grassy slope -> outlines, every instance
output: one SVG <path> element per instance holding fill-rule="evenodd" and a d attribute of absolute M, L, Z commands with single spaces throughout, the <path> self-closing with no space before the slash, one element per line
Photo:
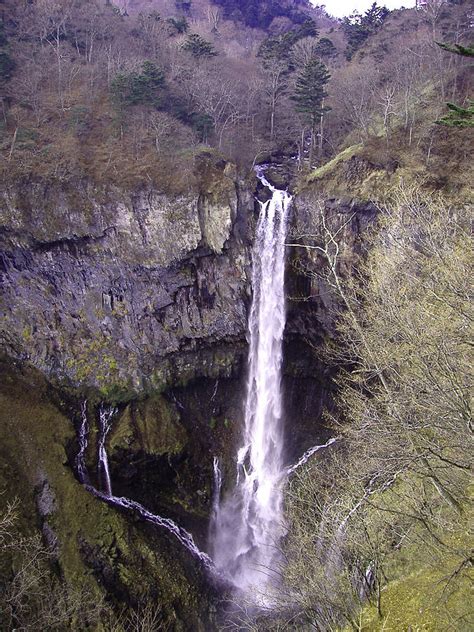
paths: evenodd
<path fill-rule="evenodd" d="M 384 561 L 385 582 L 381 592 L 381 617 L 378 612 L 375 603 L 367 604 L 360 614 L 359 621 L 362 631 L 371 632 L 382 630 L 400 632 L 408 630 L 417 631 L 425 630 L 444 632 L 448 630 L 464 631 L 471 630 L 474 623 L 474 612 L 472 606 L 472 592 L 474 575 L 469 564 L 463 566 L 464 554 L 472 545 L 472 533 L 473 515 L 471 494 L 469 503 L 464 504 L 461 514 L 453 516 L 449 507 L 445 506 L 443 511 L 448 527 L 442 532 L 438 532 L 444 545 L 434 541 L 420 523 L 415 523 L 399 545 L 395 547 Z M 396 512 L 405 513 L 406 507 L 399 499 L 410 493 L 409 481 L 401 479 L 394 487 L 373 498 L 373 504 L 387 507 Z M 372 516 L 375 523 L 380 520 L 381 514 L 376 515 L 369 507 L 368 516 Z"/>

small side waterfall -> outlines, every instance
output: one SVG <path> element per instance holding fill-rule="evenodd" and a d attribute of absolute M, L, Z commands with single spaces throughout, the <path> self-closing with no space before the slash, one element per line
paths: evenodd
<path fill-rule="evenodd" d="M 77 475 L 79 480 L 82 484 L 89 484 L 89 477 L 85 460 L 85 457 L 88 445 L 88 437 L 89 431 L 87 413 L 87 400 L 84 400 L 81 407 L 81 418 L 77 434 L 79 448 L 77 453 L 75 462 Z"/>
<path fill-rule="evenodd" d="M 307 450 L 295 464 L 287 468 L 287 474 L 288 476 L 294 473 L 298 469 L 307 463 L 311 456 L 320 450 L 326 448 L 330 446 L 337 441 L 337 438 L 330 438 L 326 443 L 322 445 L 318 445 L 314 446 Z"/>
<path fill-rule="evenodd" d="M 218 515 L 219 511 L 221 494 L 222 484 L 222 474 L 220 466 L 220 462 L 218 457 L 214 457 L 213 462 L 213 472 L 214 478 L 212 508 L 212 514 L 214 517 Z"/>
<path fill-rule="evenodd" d="M 254 249 L 252 278 L 253 298 L 249 319 L 249 372 L 245 412 L 245 427 L 242 445 L 237 454 L 237 481 L 234 490 L 219 506 L 215 516 L 213 528 L 214 540 L 211 545 L 216 566 L 231 579 L 235 586 L 247 592 L 253 587 L 263 588 L 270 580 L 279 559 L 278 544 L 284 532 L 282 487 L 286 473 L 283 461 L 283 444 L 281 382 L 282 344 L 285 321 L 284 277 L 285 273 L 285 241 L 291 197 L 287 192 L 276 189 L 267 181 L 262 170 L 256 174 L 273 195 L 269 201 L 261 204 Z"/>
<path fill-rule="evenodd" d="M 139 503 L 124 497 L 119 497 L 101 492 L 92 487 L 88 487 L 89 491 L 95 496 L 104 501 L 110 505 L 131 511 L 142 518 L 144 521 L 157 527 L 163 528 L 175 537 L 189 552 L 196 559 L 209 571 L 214 571 L 214 564 L 210 557 L 199 549 L 195 543 L 192 535 L 183 528 L 176 524 L 173 520 L 153 514 Z"/>
<path fill-rule="evenodd" d="M 112 424 L 113 417 L 117 412 L 117 408 L 100 405 L 99 412 L 98 465 L 99 479 L 104 491 L 98 490 L 89 483 L 90 479 L 85 461 L 85 454 L 88 443 L 89 428 L 87 410 L 87 401 L 84 401 L 81 410 L 81 422 L 78 428 L 77 436 L 79 447 L 75 461 L 78 478 L 87 490 L 96 497 L 112 506 L 131 511 L 145 521 L 157 527 L 164 529 L 174 536 L 205 569 L 215 575 L 219 575 L 211 558 L 197 547 L 191 534 L 172 520 L 152 513 L 139 503 L 124 497 L 119 497 L 112 495 L 112 487 L 106 447 L 106 440 Z M 217 458 L 214 463 L 220 473 Z"/>
<path fill-rule="evenodd" d="M 99 412 L 99 427 L 98 450 L 98 461 L 99 479 L 106 495 L 111 496 L 112 492 L 111 479 L 109 470 L 107 453 L 106 448 L 106 440 L 112 424 L 112 420 L 117 411 L 115 407 L 106 407 L 101 405 Z"/>

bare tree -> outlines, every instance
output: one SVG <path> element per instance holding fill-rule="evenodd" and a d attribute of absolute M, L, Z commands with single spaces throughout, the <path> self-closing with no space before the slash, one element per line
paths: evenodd
<path fill-rule="evenodd" d="M 221 21 L 221 13 L 220 8 L 209 5 L 207 9 L 207 18 L 209 23 L 211 27 L 211 33 L 219 33 L 219 25 Z"/>
<path fill-rule="evenodd" d="M 61 109 L 64 110 L 64 99 L 63 70 L 65 54 L 63 39 L 67 31 L 67 26 L 72 10 L 72 0 L 39 0 L 36 6 L 36 13 L 38 21 L 40 44 L 50 46 L 53 50 L 56 58 L 57 74 L 57 91 Z"/>
<path fill-rule="evenodd" d="M 315 265 L 314 273 L 329 281 L 342 302 L 339 324 L 340 338 L 331 355 L 347 368 L 340 373 L 340 406 L 348 424 L 332 418 L 347 444 L 340 458 L 336 450 L 315 477 L 303 470 L 290 491 L 291 539 L 288 552 L 290 562 L 287 577 L 295 599 L 309 618 L 318 617 L 331 627 L 344 618 L 357 629 L 365 598 L 375 599 L 380 618 L 384 617 L 383 585 L 390 579 L 388 562 L 402 544 L 410 542 L 423 564 L 436 569 L 442 586 L 439 595 L 455 582 L 465 587 L 470 557 L 468 539 L 463 535 L 466 523 L 467 499 L 472 462 L 472 414 L 468 394 L 472 388 L 468 332 L 473 320 L 468 278 L 470 269 L 468 220 L 460 217 L 441 197 L 421 192 L 419 184 L 395 190 L 391 204 L 383 208 L 377 231 L 373 233 L 365 265 L 359 262 L 360 275 L 350 279 L 341 273 L 343 234 L 350 217 L 329 220 L 321 207 L 319 231 L 302 237 L 303 247 L 319 254 L 325 266 Z"/>

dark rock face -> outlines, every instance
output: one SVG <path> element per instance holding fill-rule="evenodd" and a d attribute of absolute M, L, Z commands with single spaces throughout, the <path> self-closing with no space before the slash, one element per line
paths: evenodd
<path fill-rule="evenodd" d="M 173 354 L 218 348 L 221 343 L 225 346 L 245 338 L 248 295 L 249 243 L 247 224 L 252 215 L 254 203 L 251 194 L 228 176 L 225 168 L 217 174 L 218 184 L 186 197 L 170 199 L 150 189 L 119 197 L 115 191 L 103 199 L 87 187 L 71 191 L 33 187 L 15 192 L 7 191 L 0 210 L 4 315 L 0 335 L 9 355 L 28 361 L 47 374 L 108 391 L 113 387 L 133 391 L 162 387 L 170 378 Z"/>
<path fill-rule="evenodd" d="M 337 272 L 342 280 L 350 277 L 357 269 L 358 263 L 366 251 L 368 230 L 373 224 L 378 214 L 376 206 L 370 202 L 363 202 L 351 199 L 332 199 L 322 198 L 315 189 L 310 189 L 298 195 L 295 200 L 294 218 L 289 239 L 293 244 L 302 244 L 289 248 L 289 272 L 288 289 L 290 304 L 286 331 L 288 336 L 304 337 L 317 346 L 324 338 L 333 334 L 338 313 L 342 308 L 342 301 L 327 270 L 327 262 L 325 256 L 314 247 L 324 248 L 328 245 L 330 255 L 334 256 L 335 248 L 337 242 Z M 335 238 L 334 243 L 330 244 L 330 234 Z"/>

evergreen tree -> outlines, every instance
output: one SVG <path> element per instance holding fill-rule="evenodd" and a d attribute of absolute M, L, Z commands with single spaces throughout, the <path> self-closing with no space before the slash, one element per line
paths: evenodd
<path fill-rule="evenodd" d="M 183 15 L 179 17 L 171 17 L 167 19 L 167 21 L 169 28 L 170 35 L 173 35 L 187 33 L 189 29 L 189 24 L 187 20 Z"/>
<path fill-rule="evenodd" d="M 386 7 L 379 7 L 375 1 L 371 7 L 362 15 L 356 12 L 342 20 L 342 28 L 348 40 L 348 45 L 346 51 L 346 58 L 350 60 L 354 54 L 367 39 L 370 35 L 377 31 L 390 13 Z"/>
<path fill-rule="evenodd" d="M 4 82 L 10 79 L 16 64 L 12 58 L 9 53 L 7 37 L 5 36 L 3 24 L 0 21 L 0 85 Z"/>
<path fill-rule="evenodd" d="M 212 44 L 200 36 L 199 34 L 193 33 L 188 36 L 186 40 L 182 45 L 182 49 L 189 52 L 196 58 L 207 58 L 212 57 L 217 55 L 217 52 Z"/>
<path fill-rule="evenodd" d="M 297 27 L 277 36 L 269 37 L 263 41 L 258 52 L 258 56 L 262 58 L 264 63 L 270 59 L 277 59 L 283 62 L 289 62 L 290 52 L 291 48 L 299 41 L 308 37 L 317 37 L 318 33 L 315 24 L 313 20 L 307 20 Z"/>
<path fill-rule="evenodd" d="M 442 118 L 436 121 L 436 124 L 452 127 L 474 127 L 474 101 L 470 101 L 468 107 L 466 108 L 461 107 L 449 102 L 446 104 L 449 110 L 448 114 Z"/>
<path fill-rule="evenodd" d="M 312 164 L 314 141 L 316 134 L 316 128 L 319 123 L 320 127 L 320 141 L 319 148 L 322 149 L 322 121 L 324 113 L 328 111 L 328 107 L 324 106 L 324 98 L 328 95 L 325 88 L 330 78 L 330 74 L 326 66 L 318 60 L 314 59 L 306 64 L 297 76 L 295 86 L 295 91 L 292 97 L 296 104 L 296 110 L 304 115 L 309 121 L 311 125 L 311 144 L 309 160 L 310 166 Z"/>
<path fill-rule="evenodd" d="M 315 48 L 315 54 L 319 57 L 327 59 L 334 58 L 337 54 L 337 50 L 333 43 L 329 38 L 324 37 L 320 39 Z"/>
<path fill-rule="evenodd" d="M 437 45 L 441 48 L 447 51 L 452 52 L 461 56 L 474 57 L 474 47 L 467 47 L 457 44 L 451 45 L 453 44 L 448 44 L 437 42 Z"/>
<path fill-rule="evenodd" d="M 165 86 L 165 77 L 163 71 L 151 61 L 146 61 L 142 64 L 140 73 L 120 73 L 116 75 L 111 84 L 111 91 L 113 99 L 118 105 L 124 107 L 134 105 L 152 105 L 158 108 L 161 102 L 162 92 Z"/>
<path fill-rule="evenodd" d="M 468 127 L 474 127 L 474 102 L 469 100 L 469 105 L 465 108 L 449 102 L 446 104 L 449 110 L 448 114 L 434 123 L 450 127 L 459 127 L 463 128 Z M 447 51 L 465 57 L 474 57 L 474 47 L 467 47 L 457 44 L 448 44 L 437 42 L 438 46 Z"/>

